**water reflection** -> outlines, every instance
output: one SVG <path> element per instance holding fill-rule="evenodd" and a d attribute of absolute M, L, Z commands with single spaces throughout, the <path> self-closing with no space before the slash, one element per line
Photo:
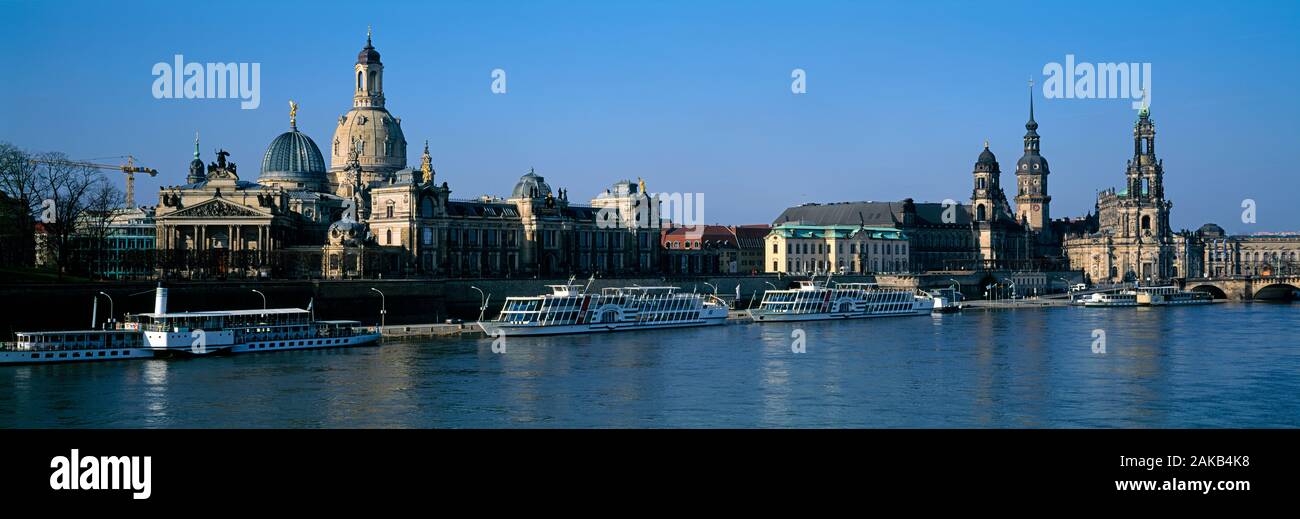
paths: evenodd
<path fill-rule="evenodd" d="M 1300 346 L 1290 333 L 1300 308 L 1295 305 L 1216 305 L 1209 307 L 1150 309 L 1099 309 L 1069 308 L 986 312 L 845 322 L 738 324 L 700 329 L 509 340 L 505 354 L 493 353 L 491 339 L 472 337 L 388 343 L 379 348 L 257 354 L 206 359 L 0 367 L 0 426 L 9 427 L 805 427 L 1271 427 L 1300 425 L 1300 406 L 1293 397 L 1300 391 Z M 803 329 L 806 353 L 791 352 L 792 330 Z M 1106 353 L 1093 353 L 1093 330 L 1106 331 Z"/>

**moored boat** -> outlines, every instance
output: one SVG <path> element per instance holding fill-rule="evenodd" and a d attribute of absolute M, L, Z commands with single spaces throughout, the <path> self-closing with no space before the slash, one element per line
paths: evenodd
<path fill-rule="evenodd" d="M 127 322 L 124 327 L 111 329 L 25 332 L 15 333 L 15 342 L 0 345 L 0 364 L 37 364 L 153 358 L 154 351 L 143 346 L 140 329 L 132 329 Z"/>
<path fill-rule="evenodd" d="M 1161 287 L 1144 287 L 1137 289 L 1136 299 L 1137 305 L 1150 306 L 1173 306 L 1207 304 L 1213 303 L 1213 298 L 1209 293 L 1182 290 L 1175 286 L 1163 286 Z"/>
<path fill-rule="evenodd" d="M 723 324 L 728 316 L 728 304 L 713 295 L 680 292 L 678 286 L 605 288 L 598 294 L 588 294 L 583 286 L 570 283 L 563 285 L 547 285 L 552 293 L 536 296 L 508 297 L 498 317 L 490 321 L 479 320 L 477 324 L 487 334 L 494 337 L 555 335 L 703 326 Z"/>
<path fill-rule="evenodd" d="M 128 315 L 112 329 L 67 331 L 18 332 L 14 343 L 0 346 L 0 364 L 16 364 L 135 359 L 182 355 L 201 355 L 329 348 L 377 344 L 381 335 L 378 330 L 362 326 L 359 321 L 337 320 L 316 321 L 311 310 L 293 308 L 185 312 L 167 312 L 167 289 L 159 287 L 156 291 L 154 312 Z"/>
<path fill-rule="evenodd" d="M 1080 304 L 1086 307 L 1130 307 L 1137 306 L 1137 292 L 1134 290 L 1121 290 L 1112 292 L 1100 292 L 1087 295 L 1082 297 L 1078 300 Z"/>
<path fill-rule="evenodd" d="M 879 317 L 929 315 L 935 306 L 934 296 L 925 292 L 907 288 L 881 287 L 874 283 L 841 283 L 830 286 L 812 281 L 800 281 L 798 288 L 766 291 L 758 308 L 749 310 L 748 314 L 754 322 L 823 320 L 832 319 L 849 319 Z"/>

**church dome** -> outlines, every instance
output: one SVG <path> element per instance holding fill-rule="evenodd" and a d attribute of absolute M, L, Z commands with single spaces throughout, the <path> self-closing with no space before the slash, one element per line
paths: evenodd
<path fill-rule="evenodd" d="M 367 41 L 366 46 L 362 49 L 358 55 L 358 63 L 362 64 L 381 63 L 379 54 L 372 44 L 370 32 L 368 28 Z"/>
<path fill-rule="evenodd" d="M 407 143 L 400 125 L 400 121 L 382 107 L 357 107 L 340 117 L 335 133 L 331 151 L 331 170 L 341 170 L 347 165 L 349 152 L 354 142 L 358 145 L 358 160 L 363 170 L 387 173 L 396 172 L 406 166 Z"/>
<path fill-rule="evenodd" d="M 995 155 L 990 151 L 987 142 L 977 161 L 976 166 L 976 171 L 984 171 L 999 172 L 999 167 Z"/>
<path fill-rule="evenodd" d="M 543 198 L 551 193 L 551 188 L 545 181 L 544 177 L 537 175 L 534 171 L 530 169 L 529 173 L 522 176 L 515 186 L 512 193 L 511 198 Z"/>
<path fill-rule="evenodd" d="M 1224 229 L 1216 224 L 1212 223 L 1208 223 L 1197 229 L 1197 234 L 1208 237 L 1222 237 L 1226 235 L 1226 233 Z"/>
<path fill-rule="evenodd" d="M 1049 168 L 1047 159 L 1037 154 L 1021 156 L 1017 164 L 1017 174 L 1049 174 Z"/>
<path fill-rule="evenodd" d="M 987 145 L 978 157 L 977 163 L 991 163 L 996 162 L 996 158 Z"/>
<path fill-rule="evenodd" d="M 292 126 L 291 130 L 280 135 L 273 140 L 265 152 L 258 182 L 267 185 L 279 185 L 287 189 L 321 191 L 327 182 L 325 164 L 319 149 L 312 139 Z"/>

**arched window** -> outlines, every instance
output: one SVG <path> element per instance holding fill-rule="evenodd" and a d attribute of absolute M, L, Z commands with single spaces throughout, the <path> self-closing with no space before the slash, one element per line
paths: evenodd
<path fill-rule="evenodd" d="M 377 92 L 376 77 L 376 72 L 372 71 L 369 73 L 368 84 L 367 82 L 368 90 L 373 93 Z"/>
<path fill-rule="evenodd" d="M 357 83 L 356 88 L 357 90 L 361 90 L 362 88 L 363 74 L 360 70 L 357 73 Z"/>
<path fill-rule="evenodd" d="M 1141 219 L 1141 230 L 1150 230 L 1151 225 L 1150 224 L 1150 215 L 1143 215 Z"/>
<path fill-rule="evenodd" d="M 977 207 L 977 221 L 985 221 L 987 217 L 985 204 L 979 204 Z"/>

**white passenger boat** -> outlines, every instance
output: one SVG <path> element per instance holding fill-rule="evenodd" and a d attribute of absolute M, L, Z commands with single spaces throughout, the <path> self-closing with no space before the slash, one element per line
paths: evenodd
<path fill-rule="evenodd" d="M 160 353 L 193 355 L 310 349 L 355 346 L 377 343 L 379 332 L 361 326 L 358 321 L 313 321 L 308 310 L 291 308 L 271 309 L 138 314 L 132 317 L 139 321 L 144 334 L 144 346 Z"/>
<path fill-rule="evenodd" d="M 563 285 L 547 285 L 552 293 L 536 296 L 507 298 L 498 317 L 491 321 L 478 320 L 479 327 L 490 336 L 529 336 L 588 333 L 702 326 L 723 324 L 728 316 L 728 305 L 714 295 L 680 292 L 677 286 L 604 288 L 599 294 L 587 294 L 583 286 L 570 283 Z"/>
<path fill-rule="evenodd" d="M 11 364 L 35 364 L 111 360 L 138 359 L 154 357 L 154 351 L 142 345 L 142 332 L 137 328 L 123 327 L 113 329 L 27 332 L 15 333 L 15 342 L 0 345 L 0 365 Z"/>
<path fill-rule="evenodd" d="M 290 308 L 217 311 L 181 312 L 173 313 L 167 312 L 167 289 L 160 287 L 156 291 L 155 312 L 129 315 L 128 319 L 136 323 L 143 332 L 143 346 L 159 353 L 189 355 L 207 355 L 217 353 L 236 353 L 331 348 L 375 344 L 381 336 L 377 330 L 361 326 L 359 321 L 315 321 L 310 310 Z"/>
<path fill-rule="evenodd" d="M 800 281 L 797 288 L 785 290 L 767 290 L 759 307 L 748 311 L 750 318 L 756 322 L 870 318 L 876 317 L 929 315 L 934 307 L 934 296 L 925 292 L 907 288 L 881 287 L 874 283 L 841 283 L 830 286 L 812 281 Z"/>
<path fill-rule="evenodd" d="M 1161 287 L 1144 287 L 1137 289 L 1136 299 L 1137 305 L 1150 306 L 1164 306 L 1210 304 L 1214 302 L 1211 295 L 1203 292 L 1185 291 L 1175 286 L 1163 286 Z"/>
<path fill-rule="evenodd" d="M 310 310 L 292 308 L 218 311 L 167 312 L 167 288 L 158 287 L 156 294 L 154 313 L 129 314 L 114 329 L 71 331 L 23 332 L 16 333 L 17 342 L 0 347 L 0 364 L 39 363 L 152 358 L 158 356 L 199 355 L 330 348 L 377 344 L 380 335 L 377 330 L 363 326 L 357 321 L 337 320 L 315 321 Z"/>
<path fill-rule="evenodd" d="M 1077 301 L 1085 307 L 1130 307 L 1137 306 L 1137 291 L 1133 290 L 1122 290 L 1113 292 L 1102 292 L 1090 294 L 1082 297 Z"/>

